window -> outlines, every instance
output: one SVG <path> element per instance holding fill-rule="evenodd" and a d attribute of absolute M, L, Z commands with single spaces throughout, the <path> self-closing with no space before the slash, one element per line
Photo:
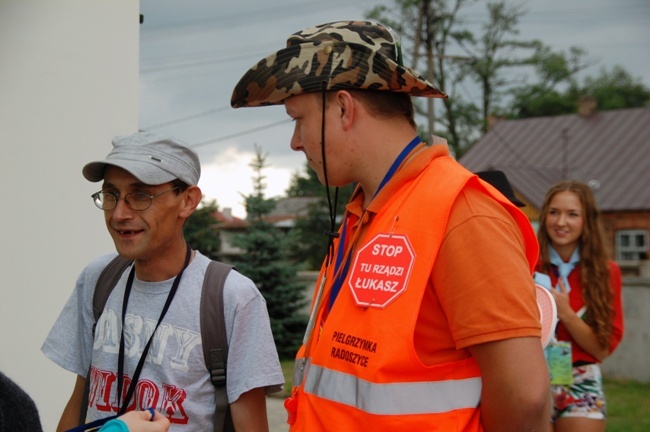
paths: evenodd
<path fill-rule="evenodd" d="M 635 260 L 648 259 L 648 231 L 642 230 L 621 230 L 616 232 L 616 256 L 617 260 Z"/>

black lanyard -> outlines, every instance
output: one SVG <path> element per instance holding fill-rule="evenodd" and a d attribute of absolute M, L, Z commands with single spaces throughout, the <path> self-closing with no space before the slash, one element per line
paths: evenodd
<path fill-rule="evenodd" d="M 190 260 L 191 252 L 189 245 L 187 245 L 187 249 L 184 266 L 180 273 L 175 278 L 160 316 L 157 323 L 141 356 L 135 371 L 124 402 L 120 408 L 118 414 L 93 421 L 93 422 L 70 429 L 67 432 L 97 431 L 103 425 L 109 421 L 125 413 L 129 402 L 133 395 L 140 374 L 149 349 L 156 331 L 167 311 L 177 290 L 182 275 Z M 132 266 L 126 285 L 122 309 L 122 325 L 118 363 L 118 388 L 117 392 L 118 406 L 120 405 L 123 382 L 124 354 L 124 335 L 125 317 L 129 298 L 134 278 L 134 266 Z"/>
<path fill-rule="evenodd" d="M 119 410 L 118 415 L 124 414 L 132 397 L 145 361 L 156 331 L 164 317 L 169 307 L 178 288 L 183 273 L 189 263 L 191 255 L 191 249 L 188 244 L 184 265 L 181 271 L 175 278 L 168 296 L 157 323 L 143 351 L 134 373 L 125 398 Z M 117 403 L 120 407 L 122 392 L 124 375 L 124 352 L 125 348 L 124 335 L 125 320 L 128 302 L 133 282 L 135 266 L 132 266 L 126 285 L 122 308 L 122 323 L 118 362 L 117 381 Z"/>

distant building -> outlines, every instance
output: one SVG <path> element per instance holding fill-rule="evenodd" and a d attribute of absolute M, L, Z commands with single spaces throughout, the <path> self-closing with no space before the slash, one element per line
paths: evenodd
<path fill-rule="evenodd" d="M 545 194 L 552 184 L 563 179 L 579 180 L 590 185 L 595 194 L 604 222 L 607 238 L 615 259 L 625 267 L 634 267 L 648 258 L 650 229 L 650 107 L 597 112 L 592 104 L 584 103 L 578 114 L 511 120 L 495 121 L 488 132 L 459 159 L 460 163 L 473 172 L 496 169 L 505 172 L 518 198 L 526 204 L 522 209 L 536 227 L 540 208 Z"/>
<path fill-rule="evenodd" d="M 284 197 L 277 199 L 275 208 L 273 210 L 268 216 L 267 221 L 272 223 L 276 226 L 288 230 L 294 226 L 296 219 L 307 216 L 310 205 L 315 204 L 321 199 L 317 197 Z"/>
<path fill-rule="evenodd" d="M 289 231 L 295 224 L 296 219 L 306 216 L 309 208 L 310 204 L 317 202 L 320 198 L 310 197 L 286 197 L 277 199 L 276 206 L 266 219 L 275 226 L 285 231 Z M 226 207 L 216 213 L 220 235 L 221 250 L 220 255 L 223 260 L 227 261 L 241 254 L 242 250 L 233 245 L 233 238 L 237 235 L 245 232 L 249 224 L 246 220 L 233 216 L 231 208 Z"/>
<path fill-rule="evenodd" d="M 217 220 L 217 228 L 219 229 L 220 243 L 220 259 L 227 262 L 232 262 L 232 258 L 242 254 L 242 250 L 234 246 L 232 242 L 234 236 L 245 232 L 248 226 L 248 222 L 243 219 L 233 216 L 231 208 L 226 207 L 221 210 L 216 212 L 215 216 Z"/>

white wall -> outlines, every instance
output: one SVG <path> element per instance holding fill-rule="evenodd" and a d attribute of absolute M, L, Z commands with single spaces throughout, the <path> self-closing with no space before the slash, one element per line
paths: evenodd
<path fill-rule="evenodd" d="M 98 185 L 86 181 L 81 174 L 81 167 L 88 161 L 104 157 L 110 149 L 110 140 L 114 135 L 135 132 L 138 126 L 139 1 L 133 0 L 0 0 L 0 358 L 0 369 L 20 384 L 36 401 L 45 431 L 53 431 L 74 383 L 74 375 L 57 367 L 40 352 L 42 342 L 71 292 L 76 276 L 90 258 L 114 249 L 104 226 L 102 213 L 93 206 L 89 195 L 98 189 Z"/>

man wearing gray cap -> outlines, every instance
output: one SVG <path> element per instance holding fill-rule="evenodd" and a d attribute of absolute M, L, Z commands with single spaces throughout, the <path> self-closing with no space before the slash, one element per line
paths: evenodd
<path fill-rule="evenodd" d="M 540 339 L 541 327 L 532 275 L 538 252 L 535 235 L 525 215 L 497 191 L 452 160 L 445 143 L 424 144 L 418 135 L 411 96 L 444 98 L 445 94 L 403 63 L 398 38 L 390 28 L 368 21 L 340 21 L 307 28 L 290 35 L 285 47 L 259 61 L 245 73 L 233 91 L 231 103 L 234 108 L 282 104 L 295 123 L 290 148 L 303 152 L 322 184 L 336 186 L 358 183 L 336 233 L 334 213 L 331 209 L 329 253 L 322 266 L 304 342 L 297 355 L 291 397 L 285 402 L 291 431 L 430 431 L 459 432 L 547 430 L 550 413 L 549 379 Z"/>
<path fill-rule="evenodd" d="M 113 289 L 96 324 L 93 312 L 93 295 L 101 272 L 116 255 L 112 254 L 97 258 L 87 266 L 78 278 L 75 289 L 45 341 L 42 350 L 47 357 L 62 367 L 77 374 L 77 380 L 71 397 L 62 415 L 57 431 L 68 430 L 78 424 L 89 365 L 90 371 L 86 422 L 99 420 L 127 410 L 152 408 L 161 412 L 170 420 L 172 431 L 212 431 L 215 411 L 215 388 L 205 364 L 202 350 L 200 308 L 203 283 L 210 260 L 187 244 L 183 235 L 183 226 L 203 198 L 199 188 L 200 164 L 197 153 L 177 139 L 144 132 L 114 138 L 112 150 L 104 160 L 88 163 L 83 169 L 84 178 L 93 182 L 102 181 L 101 190 L 92 195 L 94 204 L 104 212 L 106 225 L 119 255 L 132 261 Z M 226 386 L 232 421 L 237 431 L 268 431 L 265 395 L 279 390 L 284 382 L 270 327 L 265 301 L 251 280 L 232 269 L 226 278 L 223 294 L 224 313 L 228 347 Z"/>

